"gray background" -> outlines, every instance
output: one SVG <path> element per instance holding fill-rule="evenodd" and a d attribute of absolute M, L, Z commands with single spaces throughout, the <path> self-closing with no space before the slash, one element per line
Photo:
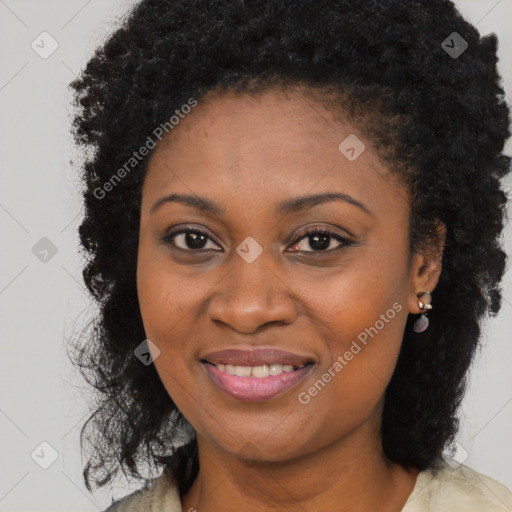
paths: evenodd
<path fill-rule="evenodd" d="M 1 334 L 2 349 L 1 368 L 0 435 L 1 478 L 0 483 L 0 511 L 95 511 L 109 504 L 113 493 L 118 498 L 138 486 L 120 479 L 113 488 L 91 495 L 85 489 L 81 476 L 83 464 L 79 450 L 78 433 L 87 413 L 82 382 L 68 362 L 63 342 L 91 316 L 89 301 L 81 282 L 81 260 L 77 251 L 77 228 L 81 220 L 80 187 L 75 170 L 68 162 L 76 156 L 69 133 L 71 94 L 66 87 L 83 66 L 94 49 L 115 26 L 115 16 L 126 12 L 133 1 L 111 0 L 0 0 L 1 67 L 0 72 L 1 148 L 2 187 L 0 193 L 0 222 L 3 248 L 0 280 Z M 464 463 L 512 487 L 512 428 L 512 347 L 510 343 L 512 328 L 512 276 L 509 270 L 504 280 L 505 298 L 501 314 L 486 325 L 483 348 L 472 371 L 471 382 L 463 405 L 458 457 L 465 458 Z M 457 4 L 464 15 L 484 34 L 495 32 L 500 38 L 500 68 L 509 100 L 512 96 L 512 0 L 458 0 Z M 34 245 L 50 243 L 42 237 L 48 238 L 58 251 L 44 263 L 33 252 Z M 58 44 L 57 50 L 45 60 L 30 46 L 34 40 L 40 53 L 51 49 L 49 36 L 39 36 L 46 30 Z M 508 224 L 504 243 L 508 253 L 512 254 L 510 226 Z M 49 443 L 58 456 L 46 470 L 38 465 L 52 462 L 52 449 L 41 442 Z M 506 153 L 511 154 L 512 145 L 509 140 Z M 43 49 L 40 37 L 47 37 Z M 505 185 L 512 192 L 511 179 Z"/>

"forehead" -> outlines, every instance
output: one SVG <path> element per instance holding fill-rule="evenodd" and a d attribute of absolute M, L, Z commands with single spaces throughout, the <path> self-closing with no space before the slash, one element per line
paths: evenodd
<path fill-rule="evenodd" d="M 297 89 L 289 91 L 268 91 L 255 95 L 229 93 L 206 96 L 159 144 L 149 164 L 143 191 L 145 198 L 155 200 L 165 192 L 178 191 L 218 197 L 220 202 L 232 200 L 233 193 L 244 196 L 245 200 L 262 203 L 275 202 L 284 196 L 294 196 L 334 189 L 354 196 L 377 207 L 389 206 L 391 201 L 404 200 L 404 191 L 392 180 L 388 169 L 375 152 L 359 127 L 345 118 L 340 110 L 330 109 L 307 93 L 307 89 Z"/>

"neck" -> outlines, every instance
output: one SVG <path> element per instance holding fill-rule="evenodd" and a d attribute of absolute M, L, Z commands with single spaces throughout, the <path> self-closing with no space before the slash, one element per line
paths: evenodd
<path fill-rule="evenodd" d="M 374 429 L 364 426 L 322 449 L 295 459 L 281 462 L 249 461 L 239 459 L 197 436 L 200 470 L 191 488 L 182 499 L 182 509 L 203 512 L 238 512 L 243 504 L 243 511 L 287 511 L 296 510 L 299 503 L 301 510 L 362 512 L 377 510 L 384 512 L 400 512 L 415 485 L 418 470 L 414 469 L 409 470 L 388 461 L 384 456 L 380 439 Z"/>

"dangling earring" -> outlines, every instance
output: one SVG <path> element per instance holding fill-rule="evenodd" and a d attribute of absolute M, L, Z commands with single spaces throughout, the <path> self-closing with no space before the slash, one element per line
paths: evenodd
<path fill-rule="evenodd" d="M 424 331 L 428 328 L 429 324 L 429 320 L 427 317 L 427 311 L 432 309 L 432 305 L 430 303 L 431 297 L 431 293 L 428 291 L 424 291 L 417 294 L 418 301 L 418 305 L 422 314 L 420 318 L 418 318 L 414 324 L 413 329 L 416 333 L 420 333 Z M 428 302 L 420 299 L 427 293 L 429 297 Z"/>

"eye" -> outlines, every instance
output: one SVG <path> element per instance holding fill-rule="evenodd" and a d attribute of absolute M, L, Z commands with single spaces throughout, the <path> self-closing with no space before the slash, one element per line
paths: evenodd
<path fill-rule="evenodd" d="M 184 229 L 170 234 L 161 239 L 165 243 L 169 243 L 176 247 L 185 251 L 191 251 L 210 250 L 211 248 L 206 247 L 208 240 L 212 240 L 210 236 L 201 230 L 195 229 Z M 213 250 L 219 251 L 218 245 L 214 244 Z"/>
<path fill-rule="evenodd" d="M 298 249 L 298 252 L 332 252 L 339 249 L 343 246 L 351 245 L 353 242 L 327 229 L 317 228 L 300 234 L 299 238 L 292 244 L 292 249 Z M 331 246 L 333 239 L 337 241 L 339 245 L 333 249 Z M 305 250 L 304 246 L 308 246 L 313 250 L 311 251 Z M 303 244 L 303 249 L 299 248 Z M 309 243 L 305 240 L 309 239 Z"/>
<path fill-rule="evenodd" d="M 351 245 L 353 242 L 325 228 L 318 228 L 298 234 L 299 236 L 294 243 L 291 248 L 300 252 L 334 252 L 342 247 Z M 222 251 L 219 247 L 208 234 L 198 229 L 183 229 L 165 236 L 161 240 L 165 243 L 171 244 L 177 248 L 187 252 L 209 250 Z M 331 247 L 333 239 L 338 242 L 338 246 L 334 248 Z M 213 247 L 207 247 L 208 241 L 212 241 Z M 308 251 L 306 247 L 308 245 L 312 250 Z M 309 244 L 305 241 L 309 238 Z"/>

